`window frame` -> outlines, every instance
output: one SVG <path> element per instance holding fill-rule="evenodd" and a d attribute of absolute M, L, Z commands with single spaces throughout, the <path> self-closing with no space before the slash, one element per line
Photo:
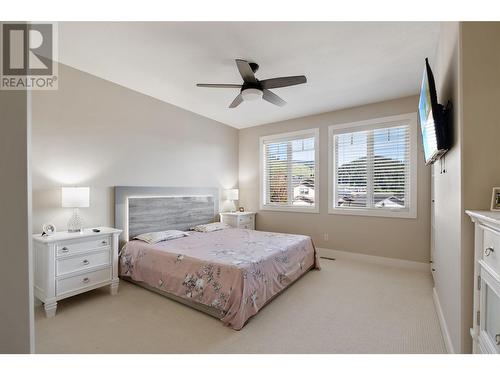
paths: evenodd
<path fill-rule="evenodd" d="M 332 125 L 328 126 L 328 214 L 333 214 L 350 215 L 417 219 L 417 178 L 418 174 L 417 151 L 418 147 L 417 128 L 417 112 L 413 112 L 400 115 L 378 118 L 355 122 Z M 408 193 L 408 208 L 403 209 L 391 208 L 349 208 L 335 207 L 335 198 L 334 200 L 336 186 L 334 142 L 334 135 L 366 130 L 371 130 L 400 125 L 409 125 L 409 174 Z"/>
<path fill-rule="evenodd" d="M 320 202 L 319 197 L 320 188 L 319 167 L 319 128 L 312 128 L 297 131 L 261 136 L 259 139 L 259 184 L 260 206 L 260 210 L 271 211 L 297 212 L 302 213 L 319 213 Z M 315 183 L 315 201 L 313 207 L 301 206 L 297 207 L 291 206 L 280 206 L 278 205 L 266 204 L 265 183 L 267 183 L 264 174 L 264 165 L 266 160 L 264 152 L 264 143 L 271 141 L 289 141 L 295 138 L 303 138 L 307 138 L 314 137 L 315 157 L 314 179 Z"/>

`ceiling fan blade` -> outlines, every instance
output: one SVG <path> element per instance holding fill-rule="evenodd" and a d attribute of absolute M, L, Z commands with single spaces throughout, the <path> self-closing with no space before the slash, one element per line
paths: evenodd
<path fill-rule="evenodd" d="M 234 108 L 236 107 L 243 102 L 243 98 L 241 92 L 233 101 L 230 105 L 229 108 Z"/>
<path fill-rule="evenodd" d="M 287 103 L 277 95 L 270 91 L 271 90 L 264 89 L 263 92 L 263 99 L 269 102 L 278 106 L 283 106 Z"/>
<path fill-rule="evenodd" d="M 250 65 L 246 60 L 236 59 L 235 62 L 236 60 L 237 67 L 245 83 L 246 82 L 256 83 L 257 81 L 255 77 L 254 73 Z"/>
<path fill-rule="evenodd" d="M 262 89 L 268 89 L 284 87 L 296 85 L 306 83 L 307 81 L 306 77 L 302 75 L 300 76 L 294 76 L 274 78 L 261 81 L 260 81 Z"/>
<path fill-rule="evenodd" d="M 243 86 L 239 84 L 196 84 L 197 87 L 201 87 L 216 88 L 240 88 Z"/>

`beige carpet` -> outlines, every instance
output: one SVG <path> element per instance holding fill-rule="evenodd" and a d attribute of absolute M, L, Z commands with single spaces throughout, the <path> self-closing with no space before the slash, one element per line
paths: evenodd
<path fill-rule="evenodd" d="M 322 271 L 311 271 L 266 307 L 239 332 L 226 327 L 216 319 L 122 280 L 118 296 L 109 295 L 106 288 L 61 301 L 55 318 L 45 319 L 41 305 L 36 310 L 36 352 L 41 353 L 444 353 L 445 349 L 433 303 L 431 276 L 422 272 L 366 263 L 343 260 L 330 261 L 322 259 Z"/>

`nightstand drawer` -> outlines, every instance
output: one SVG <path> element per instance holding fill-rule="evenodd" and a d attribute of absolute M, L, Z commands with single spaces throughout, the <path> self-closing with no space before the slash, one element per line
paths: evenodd
<path fill-rule="evenodd" d="M 87 254 L 75 257 L 59 259 L 57 260 L 56 271 L 57 276 L 58 276 L 99 266 L 110 265 L 111 260 L 110 251 L 106 250 L 100 252 Z"/>
<path fill-rule="evenodd" d="M 500 235 L 485 227 L 484 228 L 483 242 L 482 257 L 483 261 L 496 272 L 496 273 L 500 275 Z"/>
<path fill-rule="evenodd" d="M 255 213 L 251 212 L 245 212 L 241 213 L 237 212 L 230 213 L 224 212 L 220 214 L 221 222 L 229 225 L 234 228 L 255 230 Z"/>
<path fill-rule="evenodd" d="M 245 216 L 241 216 L 237 219 L 239 219 L 239 224 L 242 225 L 247 224 L 251 224 L 253 221 L 253 216 L 247 215 L 243 215 Z"/>
<path fill-rule="evenodd" d="M 79 253 L 97 249 L 110 247 L 112 242 L 110 237 L 103 237 L 96 239 L 89 239 L 74 241 L 67 241 L 63 243 L 56 245 L 56 250 L 57 256 L 61 256 Z"/>
<path fill-rule="evenodd" d="M 56 291 L 57 296 L 58 296 L 84 288 L 85 288 L 104 282 L 111 280 L 111 268 L 107 268 L 101 270 L 90 272 L 80 275 L 62 279 L 57 280 Z"/>

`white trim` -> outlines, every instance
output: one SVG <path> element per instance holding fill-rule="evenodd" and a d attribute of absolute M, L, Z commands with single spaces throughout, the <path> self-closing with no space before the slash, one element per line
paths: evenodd
<path fill-rule="evenodd" d="M 418 216 L 411 214 L 411 211 L 394 209 L 367 208 L 360 208 L 356 209 L 348 208 L 329 208 L 329 214 L 342 215 L 366 216 L 375 217 L 401 218 L 415 219 Z"/>
<path fill-rule="evenodd" d="M 320 201 L 320 178 L 319 174 L 320 168 L 319 139 L 319 128 L 311 128 L 302 130 L 284 133 L 263 136 L 259 137 L 259 204 L 260 210 L 267 211 L 282 211 L 289 212 L 312 213 L 319 213 Z M 285 206 L 265 204 L 264 181 L 264 165 L 265 161 L 264 154 L 264 144 L 269 141 L 273 141 L 282 139 L 287 141 L 295 138 L 299 139 L 305 135 L 314 136 L 315 152 L 315 201 L 313 207 L 301 206 Z"/>
<path fill-rule="evenodd" d="M 429 264 L 421 262 L 392 258 L 371 255 L 360 253 L 336 250 L 324 248 L 317 248 L 319 255 L 329 257 L 341 259 L 345 259 L 383 265 L 391 266 L 401 268 L 410 269 L 423 272 L 430 273 Z"/>
<path fill-rule="evenodd" d="M 33 255 L 32 226 L 33 219 L 32 218 L 33 209 L 32 200 L 32 119 L 32 90 L 26 90 L 27 118 L 26 130 L 27 138 L 27 143 L 26 147 L 27 151 L 27 219 L 28 250 L 28 284 L 29 290 L 28 294 L 29 302 L 28 308 L 29 308 L 28 316 L 29 322 L 29 342 L 30 354 L 35 354 L 35 334 L 34 311 L 35 307 L 34 300 L 34 276 Z"/>
<path fill-rule="evenodd" d="M 416 112 L 361 121 L 356 122 L 332 125 L 328 126 L 328 214 L 352 215 L 384 217 L 403 218 L 409 218 L 413 219 L 417 218 L 417 183 L 418 173 L 417 156 L 417 145 L 418 141 L 417 134 L 417 117 Z M 335 186 L 334 177 L 334 154 L 333 135 L 339 133 L 339 130 L 352 129 L 358 131 L 372 129 L 394 125 L 397 126 L 399 124 L 408 124 L 410 129 L 409 152 L 410 159 L 409 164 L 410 171 L 409 176 L 410 180 L 408 190 L 408 194 L 409 208 L 404 210 L 392 209 L 363 208 L 355 209 L 334 207 L 334 200 L 333 198 Z"/>
<path fill-rule="evenodd" d="M 261 142 L 265 142 L 271 140 L 271 141 L 276 140 L 285 139 L 289 140 L 294 138 L 301 139 L 303 135 L 308 135 L 314 132 L 319 132 L 319 128 L 309 128 L 311 129 L 306 129 L 295 131 L 283 133 L 279 133 L 270 135 L 265 135 L 260 137 Z"/>
<path fill-rule="evenodd" d="M 204 198 L 211 197 L 216 198 L 212 195 L 202 194 L 196 195 L 198 194 L 194 194 L 192 195 L 144 195 L 146 196 L 139 195 L 135 195 L 127 196 L 126 198 L 127 200 L 132 199 L 138 199 L 159 198 L 175 198 L 184 197 L 188 198 L 193 197 L 197 197 Z"/>
<path fill-rule="evenodd" d="M 307 208 L 307 206 L 296 206 L 298 207 L 290 206 L 283 206 L 275 205 L 277 206 L 269 205 L 261 205 L 260 208 L 261 211 L 274 211 L 291 212 L 308 213 L 315 214 L 319 213 L 319 207 L 315 207 Z M 318 201 L 315 201 L 315 205 L 316 203 Z"/>
<path fill-rule="evenodd" d="M 444 316 L 436 289 L 437 288 L 433 288 L 433 299 L 439 322 L 441 331 L 447 352 L 450 354 L 454 354 L 456 353 L 453 347 L 452 341 L 447 327 L 446 321 Z"/>

